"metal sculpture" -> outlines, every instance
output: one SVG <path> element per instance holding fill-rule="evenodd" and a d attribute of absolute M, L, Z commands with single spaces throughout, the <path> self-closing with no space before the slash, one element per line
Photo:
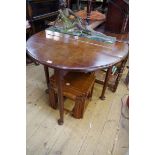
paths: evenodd
<path fill-rule="evenodd" d="M 54 23 L 48 30 L 55 32 L 63 33 L 76 36 L 87 38 L 98 41 L 106 42 L 110 43 L 114 43 L 116 42 L 116 38 L 114 37 L 108 36 L 102 33 L 95 31 L 85 22 L 78 16 L 69 8 L 66 7 L 67 5 L 65 0 L 60 0 L 60 7 L 58 16 Z"/>

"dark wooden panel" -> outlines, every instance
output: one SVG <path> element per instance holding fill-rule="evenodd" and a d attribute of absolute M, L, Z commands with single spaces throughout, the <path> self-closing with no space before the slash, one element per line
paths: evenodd
<path fill-rule="evenodd" d="M 128 32 L 129 30 L 129 24 L 128 15 L 129 7 L 127 2 L 123 0 L 110 0 L 108 4 L 107 20 L 106 21 L 105 30 L 113 33 L 121 33 Z M 124 30 L 123 28 L 124 26 Z"/>
<path fill-rule="evenodd" d="M 27 11 L 26 16 L 26 18 L 30 21 L 31 27 L 32 25 L 33 34 L 46 28 L 46 24 L 45 21 L 48 20 L 53 20 L 55 19 L 57 15 L 57 11 L 59 8 L 59 1 L 57 0 L 27 0 L 26 11 Z"/>
<path fill-rule="evenodd" d="M 59 1 L 57 0 L 28 0 L 29 5 L 31 5 L 32 13 L 30 16 L 33 17 L 45 14 L 52 12 L 57 11 L 59 7 Z"/>

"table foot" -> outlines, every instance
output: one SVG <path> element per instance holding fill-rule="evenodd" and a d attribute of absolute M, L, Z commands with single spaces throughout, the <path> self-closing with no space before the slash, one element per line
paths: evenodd
<path fill-rule="evenodd" d="M 46 94 L 49 94 L 49 90 L 47 88 L 45 91 Z"/>
<path fill-rule="evenodd" d="M 101 101 L 102 100 L 105 100 L 105 97 L 103 96 L 104 97 L 100 96 Z"/>
<path fill-rule="evenodd" d="M 63 125 L 64 122 L 60 119 L 59 118 L 58 123 L 59 125 Z"/>
<path fill-rule="evenodd" d="M 34 63 L 36 66 L 40 65 L 38 62 L 34 61 Z"/>

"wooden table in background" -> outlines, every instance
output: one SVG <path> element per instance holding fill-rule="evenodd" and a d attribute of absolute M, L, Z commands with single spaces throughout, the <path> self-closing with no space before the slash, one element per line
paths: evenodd
<path fill-rule="evenodd" d="M 48 87 L 49 83 L 49 75 L 48 68 L 53 68 L 55 71 L 57 77 L 58 91 L 58 99 L 60 115 L 60 119 L 59 119 L 57 124 L 62 125 L 64 121 L 64 106 L 62 90 L 62 86 L 63 76 L 69 71 L 89 72 L 104 68 L 110 67 L 126 58 L 128 54 L 128 45 L 122 42 L 117 42 L 114 44 L 109 44 L 95 41 L 84 38 L 78 38 L 78 39 L 67 35 L 57 36 L 49 36 L 47 37 L 44 31 L 42 31 L 30 37 L 27 42 L 27 46 L 28 54 L 34 59 L 40 63 L 44 65 L 45 72 L 47 84 Z M 104 85 L 105 90 L 107 86 L 107 82 L 106 81 Z M 107 77 L 108 79 L 108 74 Z"/>

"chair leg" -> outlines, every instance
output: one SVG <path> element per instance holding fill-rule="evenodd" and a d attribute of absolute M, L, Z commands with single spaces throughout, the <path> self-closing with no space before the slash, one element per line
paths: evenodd
<path fill-rule="evenodd" d="M 109 67 L 106 73 L 105 81 L 103 85 L 102 92 L 100 98 L 102 100 L 106 99 L 105 98 L 105 92 L 108 85 L 109 78 L 112 70 L 112 67 Z"/>
<path fill-rule="evenodd" d="M 53 109 L 57 109 L 58 106 L 57 101 L 57 96 L 54 91 L 50 86 L 49 88 L 49 95 L 50 105 Z"/>
<path fill-rule="evenodd" d="M 81 99 L 76 99 L 75 101 L 75 105 L 72 111 L 74 113 L 72 114 L 73 116 L 74 117 L 78 119 L 83 118 L 84 110 L 84 105 L 85 107 L 84 103 L 85 105 L 85 100 Z"/>
<path fill-rule="evenodd" d="M 113 87 L 113 92 L 116 92 L 119 82 L 122 76 L 123 70 L 124 72 L 125 65 L 127 61 L 127 58 L 123 60 L 119 69 L 118 76 L 115 82 L 114 89 Z"/>

